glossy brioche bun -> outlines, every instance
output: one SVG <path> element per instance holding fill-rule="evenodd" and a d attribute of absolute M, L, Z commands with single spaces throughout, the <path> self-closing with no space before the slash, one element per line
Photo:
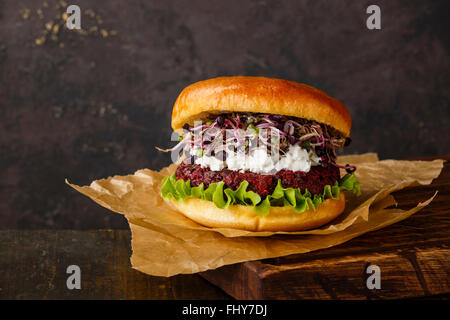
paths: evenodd
<path fill-rule="evenodd" d="M 238 76 L 234 77 L 222 77 L 201 81 L 190 85 L 183 90 L 175 102 L 172 115 L 172 128 L 179 132 L 185 123 L 192 125 L 194 121 L 205 119 L 211 114 L 216 114 L 230 112 L 254 112 L 268 114 L 276 114 L 290 116 L 312 120 L 328 125 L 336 129 L 345 137 L 349 136 L 351 128 L 351 117 L 348 110 L 342 103 L 319 90 L 307 85 L 291 81 L 261 77 L 251 77 Z"/>
<path fill-rule="evenodd" d="M 291 207 L 271 207 L 269 215 L 263 216 L 259 216 L 255 214 L 252 206 L 232 205 L 225 209 L 218 209 L 212 201 L 190 198 L 186 199 L 182 202 L 178 202 L 174 199 L 168 201 L 179 211 L 192 220 L 207 227 L 222 228 L 231 228 L 252 231 L 300 231 L 319 227 L 335 219 L 338 215 L 342 213 L 345 207 L 345 197 L 342 191 L 338 200 L 327 199 L 320 205 L 316 211 L 310 209 L 304 212 L 300 213 L 295 212 Z"/>

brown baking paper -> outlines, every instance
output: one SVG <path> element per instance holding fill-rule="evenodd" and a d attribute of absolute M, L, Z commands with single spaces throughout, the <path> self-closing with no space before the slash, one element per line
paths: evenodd
<path fill-rule="evenodd" d="M 182 273 L 194 273 L 217 268 L 224 265 L 247 261 L 278 257 L 291 254 L 302 253 L 338 245 L 367 232 L 385 227 L 408 217 L 429 204 L 437 194 L 409 210 L 402 210 L 395 207 L 396 203 L 391 193 L 411 185 L 427 185 L 441 173 L 444 160 L 424 161 L 407 161 L 387 160 L 379 161 L 376 154 L 371 153 L 362 155 L 342 156 L 337 160 L 341 164 L 350 163 L 358 167 L 355 173 L 361 184 L 362 196 L 358 197 L 346 192 L 347 203 L 345 212 L 330 223 L 318 229 L 299 232 L 255 232 L 225 228 L 208 228 L 194 222 L 175 210 L 160 197 L 161 180 L 175 171 L 175 164 L 158 172 L 147 169 L 140 170 L 132 175 L 111 177 L 107 179 L 93 181 L 90 186 L 79 186 L 71 184 L 66 180 L 67 184 L 106 208 L 124 215 L 128 220 L 132 234 L 132 250 L 131 263 L 134 268 L 150 275 L 163 276 L 170 276 Z"/>

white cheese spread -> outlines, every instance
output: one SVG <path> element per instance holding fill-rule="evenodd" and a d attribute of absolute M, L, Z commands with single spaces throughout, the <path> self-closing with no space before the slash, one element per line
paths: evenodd
<path fill-rule="evenodd" d="M 213 156 L 204 155 L 195 160 L 195 164 L 199 165 L 203 168 L 209 168 L 213 171 L 219 171 L 225 168 L 237 171 L 248 171 L 256 173 L 270 173 L 277 172 L 284 169 L 295 171 L 309 172 L 311 167 L 312 166 L 320 164 L 320 158 L 312 151 L 308 151 L 296 145 L 290 147 L 287 153 L 279 157 L 278 161 L 274 158 L 264 149 L 255 149 L 249 154 L 242 152 L 228 152 L 225 161 L 222 161 Z"/>

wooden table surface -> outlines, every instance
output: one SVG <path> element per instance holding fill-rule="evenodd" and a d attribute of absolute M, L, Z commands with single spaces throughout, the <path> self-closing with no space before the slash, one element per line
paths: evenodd
<path fill-rule="evenodd" d="M 129 259 L 131 254 L 130 234 L 129 230 L 99 230 L 85 231 L 63 230 L 1 230 L 0 238 L 0 299 L 232 299 L 225 292 L 198 275 L 180 275 L 168 278 L 149 276 L 131 268 Z M 358 249 L 360 243 L 369 241 L 381 233 L 396 234 L 395 230 L 406 232 L 413 232 L 420 239 L 421 227 L 431 228 L 426 218 L 433 214 L 433 221 L 439 221 L 439 225 L 435 225 L 436 234 L 440 234 L 442 230 L 448 230 L 450 198 L 450 166 L 448 161 L 441 175 L 431 186 L 410 188 L 394 194 L 400 206 L 408 207 L 431 196 L 437 188 L 440 194 L 429 206 L 405 220 L 383 229 L 366 234 L 335 247 L 302 255 L 302 259 L 312 259 L 316 256 L 320 258 L 335 251 Z M 66 270 L 69 265 L 78 265 L 81 270 L 81 290 L 68 290 L 66 283 L 68 276 Z M 273 259 L 266 262 L 273 264 L 281 259 Z M 439 295 L 439 298 L 448 298 L 449 294 Z M 282 259 L 296 259 L 294 255 Z M 440 157 L 450 160 L 450 156 Z M 450 268 L 450 263 L 443 267 Z M 442 245 L 449 245 L 448 241 Z"/>
<path fill-rule="evenodd" d="M 179 275 L 169 278 L 149 276 L 131 268 L 130 260 L 131 252 L 131 233 L 127 230 L 103 230 L 85 231 L 63 230 L 6 230 L 0 232 L 0 299 L 232 299 L 227 294 L 198 275 Z M 79 265 L 81 272 L 81 290 L 68 290 L 66 283 L 68 276 L 66 270 L 69 265 Z"/>

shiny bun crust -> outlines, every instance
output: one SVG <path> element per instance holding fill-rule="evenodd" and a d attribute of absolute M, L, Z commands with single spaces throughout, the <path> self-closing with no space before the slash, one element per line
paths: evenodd
<path fill-rule="evenodd" d="M 345 137 L 350 136 L 351 124 L 351 117 L 348 110 L 342 103 L 319 90 L 307 85 L 291 81 L 261 77 L 251 77 L 238 76 L 234 77 L 221 77 L 197 82 L 185 88 L 178 97 L 173 108 L 172 119 L 172 128 L 179 132 L 185 123 L 192 124 L 196 120 L 203 120 L 211 114 L 231 112 L 253 112 L 291 116 L 312 120 L 328 125 L 336 129 Z"/>
<path fill-rule="evenodd" d="M 269 215 L 263 216 L 259 216 L 255 214 L 251 206 L 233 205 L 225 209 L 220 209 L 216 207 L 214 203 L 210 201 L 192 198 L 185 199 L 182 203 L 174 200 L 169 200 L 171 205 L 187 217 L 204 226 L 218 228 L 231 228 L 252 231 L 299 231 L 311 229 L 319 227 L 333 220 L 345 210 L 345 196 L 341 191 L 339 200 L 328 199 L 323 202 L 316 211 L 310 209 L 299 214 L 289 207 L 271 207 Z"/>

